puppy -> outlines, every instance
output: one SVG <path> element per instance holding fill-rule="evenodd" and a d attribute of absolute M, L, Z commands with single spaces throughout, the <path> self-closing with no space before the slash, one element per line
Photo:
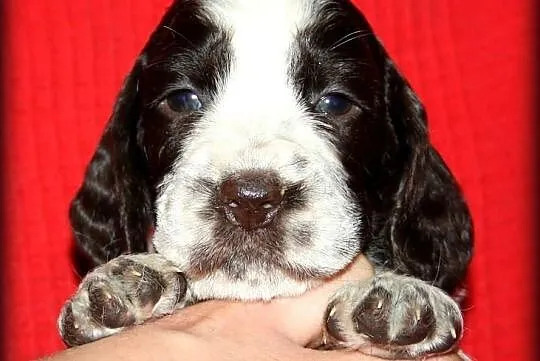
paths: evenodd
<path fill-rule="evenodd" d="M 329 303 L 326 331 L 334 346 L 367 351 L 388 358 L 414 358 L 446 352 L 454 347 L 462 335 L 462 319 L 458 305 L 448 296 L 462 280 L 471 256 L 472 236 L 470 215 L 455 181 L 428 138 L 424 108 L 384 50 L 364 16 L 346 0 L 182 0 L 173 3 L 137 59 L 120 92 L 111 117 L 71 207 L 70 217 L 80 254 L 96 269 L 86 276 L 75 295 L 64 306 L 58 324 L 62 337 L 69 346 L 87 343 L 201 300 L 213 298 L 259 300 L 300 294 L 334 276 L 360 254 L 366 254 L 377 272 L 370 281 L 344 286 Z"/>

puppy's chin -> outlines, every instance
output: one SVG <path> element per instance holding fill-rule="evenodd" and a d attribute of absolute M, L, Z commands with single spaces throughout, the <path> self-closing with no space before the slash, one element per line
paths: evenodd
<path fill-rule="evenodd" d="M 339 278 L 352 281 L 367 278 L 373 275 L 374 271 L 368 260 L 360 253 L 341 269 L 321 277 L 316 277 L 300 279 L 292 277 L 286 272 L 275 270 L 268 272 L 251 270 L 241 279 L 234 278 L 220 270 L 202 278 L 197 279 L 191 278 L 187 275 L 191 292 L 198 300 L 215 299 L 221 299 L 250 301 L 269 300 L 273 298 L 298 296 L 325 283 Z"/>
<path fill-rule="evenodd" d="M 217 271 L 201 279 L 190 279 L 189 286 L 192 293 L 198 300 L 213 299 L 219 299 L 242 300 L 246 301 L 267 300 L 277 297 L 281 297 L 296 296 L 304 293 L 308 290 L 319 285 L 325 281 L 321 279 L 296 280 L 278 270 L 271 273 L 249 272 L 241 279 L 235 279 L 227 275 L 222 271 Z"/>

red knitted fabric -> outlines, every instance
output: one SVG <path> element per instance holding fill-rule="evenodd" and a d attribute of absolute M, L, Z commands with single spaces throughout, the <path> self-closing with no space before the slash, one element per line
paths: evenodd
<path fill-rule="evenodd" d="M 450 0 L 357 0 L 385 45 L 427 106 L 432 137 L 463 187 L 475 219 L 476 249 L 470 273 L 470 299 L 465 310 L 466 328 L 463 347 L 477 360 L 531 360 L 530 336 L 532 324 L 531 227 L 532 172 L 530 168 L 532 153 L 530 141 L 532 101 L 530 53 L 532 49 L 532 1 Z M 109 113 L 122 79 L 170 0 L 7 0 L 7 41 L 4 46 L 6 110 L 4 140 L 7 163 L 4 169 L 6 188 L 5 204 L 6 226 L 2 248 L 7 261 L 7 288 L 4 292 L 7 338 L 6 360 L 28 360 L 64 348 L 57 335 L 55 322 L 60 306 L 73 291 L 76 283 L 69 257 L 70 233 L 67 220 L 67 206 L 82 178 L 84 168 L 90 158 Z"/>

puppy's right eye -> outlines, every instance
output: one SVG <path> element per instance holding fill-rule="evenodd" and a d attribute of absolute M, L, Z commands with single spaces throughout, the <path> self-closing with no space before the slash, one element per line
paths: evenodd
<path fill-rule="evenodd" d="M 166 99 L 167 105 L 172 111 L 182 113 L 188 113 L 200 110 L 202 108 L 202 104 L 199 98 L 193 91 L 189 90 L 181 90 L 171 93 Z"/>
<path fill-rule="evenodd" d="M 315 110 L 320 113 L 332 116 L 338 116 L 343 115 L 347 113 L 352 109 L 353 105 L 351 101 L 345 96 L 341 94 L 337 93 L 330 93 L 320 98 L 318 102 L 315 107 Z"/>

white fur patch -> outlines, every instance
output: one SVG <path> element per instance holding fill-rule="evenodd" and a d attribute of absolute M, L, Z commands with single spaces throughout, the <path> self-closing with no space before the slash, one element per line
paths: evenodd
<path fill-rule="evenodd" d="M 212 244 L 212 231 L 215 220 L 201 214 L 210 205 L 212 189 L 201 189 L 196 180 L 207 179 L 217 186 L 225 177 L 236 172 L 254 169 L 272 170 L 287 183 L 302 182 L 306 187 L 307 204 L 303 209 L 291 211 L 283 220 L 286 258 L 289 264 L 302 268 L 319 270 L 331 274 L 343 269 L 359 252 L 360 216 L 347 185 L 347 177 L 336 148 L 328 138 L 316 129 L 316 120 L 304 109 L 288 74 L 297 32 L 313 20 L 314 9 L 312 1 L 300 0 L 253 1 L 247 0 L 217 0 L 208 2 L 208 11 L 218 24 L 231 34 L 232 64 L 227 78 L 222 79 L 217 99 L 183 143 L 183 151 L 175 162 L 172 172 L 165 177 L 157 201 L 157 224 L 153 242 L 156 250 L 186 271 L 189 267 L 189 260 L 193 247 Z M 270 274 L 253 266 L 247 273 L 248 280 L 231 280 L 221 271 L 191 285 L 193 292 L 201 298 L 228 297 L 248 299 L 297 294 L 310 287 L 311 281 L 301 282 L 290 278 L 280 271 Z M 292 241 L 292 233 L 297 227 L 309 225 L 311 236 L 310 245 L 302 246 Z M 307 161 L 302 168 L 296 163 L 299 157 Z"/>
<path fill-rule="evenodd" d="M 251 269 L 247 274 L 245 278 L 241 280 L 231 280 L 225 273 L 218 271 L 207 278 L 190 283 L 190 289 L 192 293 L 198 295 L 199 298 L 226 299 L 257 300 L 269 300 L 276 296 L 276 290 L 278 290 L 280 295 L 293 296 L 302 294 L 312 287 L 321 283 L 320 279 L 307 282 L 294 280 L 282 273 L 276 270 L 271 275 L 267 272 L 255 269 Z"/>

